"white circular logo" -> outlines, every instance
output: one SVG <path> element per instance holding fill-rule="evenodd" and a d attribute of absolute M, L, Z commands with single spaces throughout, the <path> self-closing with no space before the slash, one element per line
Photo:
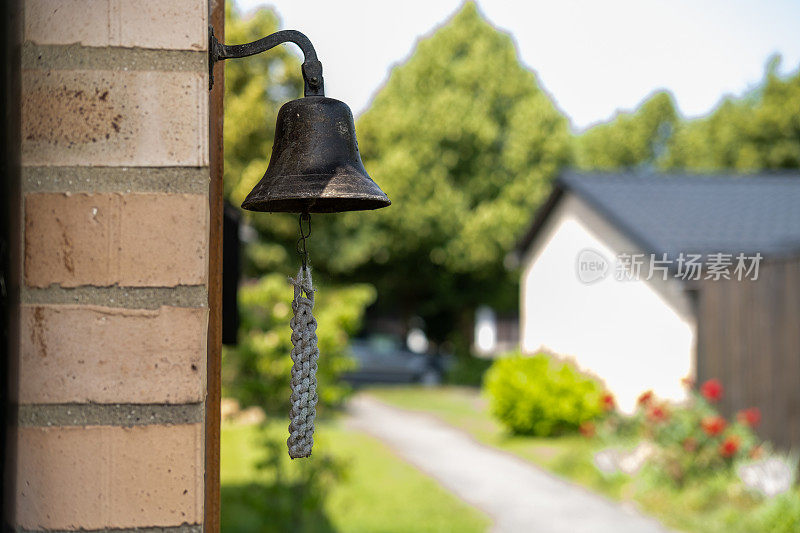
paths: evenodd
<path fill-rule="evenodd" d="M 609 269 L 609 263 L 603 255 L 596 251 L 591 249 L 584 249 L 578 255 L 576 265 L 578 279 L 582 282 L 588 284 L 596 282 L 603 279 L 607 276 Z"/>

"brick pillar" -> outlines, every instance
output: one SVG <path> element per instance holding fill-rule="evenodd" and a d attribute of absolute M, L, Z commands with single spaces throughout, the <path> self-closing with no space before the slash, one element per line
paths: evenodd
<path fill-rule="evenodd" d="M 208 313 L 209 206 L 207 49 L 208 0 L 25 0 L 22 60 L 22 283 L 20 298 L 19 411 L 16 477 L 15 528 L 27 530 L 79 530 L 167 528 L 171 531 L 200 531 L 203 522 L 204 480 L 204 410 Z"/>

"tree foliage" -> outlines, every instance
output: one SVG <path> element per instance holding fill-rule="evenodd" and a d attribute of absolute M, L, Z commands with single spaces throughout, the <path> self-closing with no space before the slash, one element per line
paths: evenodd
<path fill-rule="evenodd" d="M 780 59 L 774 58 L 769 63 L 764 78 L 756 88 L 739 98 L 728 97 L 708 116 L 690 120 L 681 119 L 676 112 L 671 95 L 665 92 L 656 93 L 633 112 L 620 114 L 611 121 L 591 128 L 575 138 L 576 162 L 580 168 L 608 170 L 651 166 L 661 169 L 674 169 L 706 172 L 724 170 L 750 171 L 800 168 L 800 70 L 783 78 L 777 72 Z"/>
<path fill-rule="evenodd" d="M 741 98 L 728 98 L 708 117 L 689 121 L 682 124 L 671 141 L 667 156 L 664 161 L 664 167 L 708 171 L 726 169 L 734 169 L 740 171 L 752 171 L 766 169 L 800 169 L 800 70 L 784 78 L 776 73 L 780 62 L 777 57 L 769 63 L 764 79 L 758 87 Z"/>
<path fill-rule="evenodd" d="M 249 192 L 263 176 L 270 158 L 278 110 L 287 101 L 301 96 L 303 84 L 299 56 L 291 50 L 292 45 L 281 45 L 267 52 L 243 59 L 225 61 L 224 182 L 225 196 L 234 206 L 239 206 Z M 245 273 L 250 276 L 279 271 L 289 275 L 291 268 L 288 251 L 292 247 L 297 231 L 297 219 L 290 215 L 255 215 L 245 212 L 249 224 L 257 230 L 258 238 L 245 246 Z M 279 19 L 273 8 L 260 8 L 244 18 L 230 2 L 226 4 L 226 42 L 235 44 L 253 41 L 279 30 Z"/>
<path fill-rule="evenodd" d="M 612 121 L 595 126 L 576 138 L 576 163 L 579 168 L 607 170 L 625 168 L 633 168 L 655 164 L 663 155 L 669 140 L 677 125 L 679 119 L 672 96 L 668 93 L 661 91 L 654 94 L 642 103 L 634 112 L 618 114 Z"/>
<path fill-rule="evenodd" d="M 407 317 L 422 315 L 433 338 L 442 341 L 479 302 L 511 307 L 516 303 L 516 275 L 505 270 L 503 261 L 548 190 L 551 179 L 570 156 L 570 139 L 567 122 L 539 86 L 533 73 L 520 64 L 512 39 L 487 23 L 473 3 L 467 3 L 449 22 L 419 44 L 408 62 L 394 69 L 388 81 L 356 125 L 366 169 L 394 201 L 390 209 L 314 217 L 314 231 L 310 242 L 311 260 L 320 278 L 343 282 L 366 281 L 377 285 L 381 309 Z M 260 178 L 267 165 L 277 108 L 284 101 L 301 93 L 300 61 L 282 49 L 227 65 L 225 141 L 226 195 L 237 205 Z M 288 272 L 298 231 L 296 216 L 264 215 L 249 219 L 261 238 L 246 247 L 250 275 L 273 271 Z M 247 20 L 230 11 L 227 42 L 247 42 L 277 29 L 277 17 L 271 11 L 261 11 Z"/>
<path fill-rule="evenodd" d="M 236 205 L 240 205 L 247 194 L 263 175 L 269 159 L 278 109 L 284 101 L 301 96 L 302 82 L 299 58 L 285 46 L 279 46 L 267 52 L 243 59 L 225 61 L 224 175 L 225 195 Z M 229 1 L 226 5 L 225 41 L 234 44 L 250 42 L 279 30 L 279 19 L 272 9 L 258 9 L 245 19 Z"/>
<path fill-rule="evenodd" d="M 551 178 L 569 158 L 569 135 L 566 121 L 539 86 L 533 73 L 520 64 L 512 39 L 486 22 L 473 3 L 467 3 L 453 18 L 431 36 L 420 41 L 409 60 L 393 70 L 390 77 L 356 125 L 362 157 L 370 174 L 391 198 L 393 206 L 373 213 L 342 214 L 327 238 L 326 267 L 337 274 L 361 277 L 377 284 L 382 305 L 405 314 L 418 314 L 427 319 L 429 333 L 437 337 L 452 329 L 456 316 L 480 302 L 495 302 L 503 296 L 513 303 L 515 280 L 504 270 L 503 261 L 548 189 Z M 315 243 L 315 250 L 323 247 L 321 236 Z"/>

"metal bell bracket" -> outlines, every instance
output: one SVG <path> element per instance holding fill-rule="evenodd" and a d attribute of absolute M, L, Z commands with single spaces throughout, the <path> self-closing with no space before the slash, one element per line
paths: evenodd
<path fill-rule="evenodd" d="M 311 278 L 306 241 L 311 232 L 310 212 L 336 212 L 383 208 L 391 203 L 386 195 L 368 175 L 359 156 L 352 113 L 345 103 L 325 97 L 321 64 L 309 39 L 303 33 L 293 30 L 283 30 L 247 44 L 224 45 L 215 38 L 213 27 L 209 26 L 209 90 L 213 87 L 213 68 L 215 63 L 225 59 L 246 57 L 266 51 L 283 43 L 292 42 L 299 46 L 304 55 L 302 67 L 305 97 L 285 103 L 279 112 L 274 143 L 267 172 L 241 205 L 245 209 L 262 212 L 300 212 L 300 238 L 297 243 L 297 250 L 301 257 L 301 266 L 296 277 L 288 280 L 294 288 L 293 315 L 290 321 L 292 349 L 291 402 L 288 446 L 291 459 L 311 456 L 317 399 L 316 371 L 319 352 L 317 345 L 317 323 L 313 315 L 315 289 Z"/>
<path fill-rule="evenodd" d="M 314 421 L 316 416 L 317 388 L 316 372 L 319 355 L 316 332 L 317 323 L 312 313 L 314 302 L 314 290 L 309 267 L 306 240 L 311 234 L 310 214 L 304 213 L 300 215 L 300 236 L 296 248 L 301 257 L 301 266 L 296 278 L 289 278 L 290 285 L 294 285 L 293 316 L 290 321 L 292 349 L 291 356 L 293 363 L 291 371 L 291 398 L 289 436 L 287 443 L 291 459 L 311 456 L 313 443 Z M 213 67 L 216 62 L 224 59 L 248 57 L 268 50 L 284 43 L 291 42 L 299 46 L 304 55 L 302 70 L 304 82 L 304 96 L 324 96 L 324 81 L 322 75 L 322 66 L 310 41 L 304 34 L 295 30 L 283 30 L 253 42 L 239 45 L 226 45 L 219 42 L 214 35 L 213 27 L 209 25 L 209 91 L 213 88 Z M 304 220 L 308 226 L 307 233 L 303 227 Z"/>
<path fill-rule="evenodd" d="M 302 73 L 304 81 L 304 96 L 324 96 L 324 82 L 322 74 L 322 64 L 317 58 L 316 52 L 310 40 L 301 32 L 294 30 L 282 30 L 250 43 L 235 45 L 224 45 L 215 38 L 213 26 L 209 26 L 209 90 L 213 89 L 213 69 L 216 62 L 227 59 L 248 57 L 271 49 L 281 44 L 290 42 L 299 46 L 304 55 L 304 61 L 302 65 Z"/>

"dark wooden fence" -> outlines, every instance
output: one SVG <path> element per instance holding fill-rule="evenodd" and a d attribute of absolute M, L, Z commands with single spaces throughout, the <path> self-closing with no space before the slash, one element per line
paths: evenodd
<path fill-rule="evenodd" d="M 782 449 L 800 449 L 800 257 L 761 262 L 758 279 L 754 281 L 705 281 L 699 285 L 697 295 L 697 374 L 699 382 L 715 377 L 721 380 L 726 393 L 721 403 L 723 413 L 732 417 L 740 409 L 756 405 L 761 411 L 763 417 L 758 433 Z"/>

